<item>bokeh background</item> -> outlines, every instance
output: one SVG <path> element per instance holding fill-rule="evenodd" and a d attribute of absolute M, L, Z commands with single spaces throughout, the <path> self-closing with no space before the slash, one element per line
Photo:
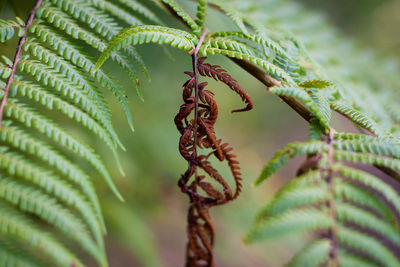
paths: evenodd
<path fill-rule="evenodd" d="M 191 68 L 191 59 L 182 52 L 170 49 L 172 60 L 155 44 L 138 48 L 149 68 L 152 79 L 150 84 L 143 78 L 142 84 L 145 102 L 141 102 L 136 95 L 134 87 L 126 75 L 109 62 L 105 68 L 125 86 L 133 112 L 135 132 L 130 131 L 119 104 L 111 99 L 115 127 L 128 151 L 119 153 L 127 176 L 122 176 L 105 147 L 75 125 L 66 121 L 65 125 L 85 141 L 95 146 L 104 157 L 113 176 L 127 202 L 121 203 L 113 196 L 100 177 L 93 173 L 108 227 L 106 241 L 110 267 L 137 266 L 165 266 L 170 267 L 183 266 L 186 238 L 186 213 L 189 199 L 177 188 L 177 181 L 186 168 L 186 162 L 180 157 L 177 147 L 179 135 L 172 121 L 181 103 L 181 88 L 187 76 L 182 72 Z M 220 116 L 216 126 L 217 136 L 230 143 L 239 157 L 243 171 L 244 182 L 243 193 L 235 202 L 211 209 L 211 215 L 215 223 L 217 235 L 216 244 L 217 266 L 282 266 L 307 240 L 307 236 L 297 236 L 282 240 L 252 245 L 243 244 L 242 237 L 250 227 L 257 210 L 268 201 L 284 182 L 293 177 L 302 159 L 294 160 L 265 184 L 255 188 L 251 184 L 274 152 L 289 142 L 306 140 L 308 133 L 307 124 L 294 112 L 276 97 L 267 93 L 264 86 L 224 57 L 217 56 L 209 59 L 210 63 L 221 65 L 231 73 L 248 92 L 256 107 L 248 113 L 230 114 L 231 110 L 242 106 L 240 99 L 224 86 L 208 80 L 219 104 Z M 372 49 L 378 54 L 398 61 L 400 57 L 400 0 L 298 0 L 299 3 L 324 14 L 332 25 L 336 27 L 346 39 L 354 39 L 362 47 Z M 33 0 L 0 0 L 0 18 L 12 18 L 18 16 L 25 19 L 32 5 Z M 220 27 L 230 27 L 228 20 L 210 14 L 209 25 L 216 24 Z M 12 57 L 16 43 L 0 44 L 0 53 Z M 334 115 L 335 128 L 342 129 L 352 126 Z M 176 22 L 164 16 L 164 21 L 173 26 L 179 26 Z M 221 165 L 221 172 L 229 178 L 229 170 Z M 183 3 L 190 10 L 191 4 Z"/>

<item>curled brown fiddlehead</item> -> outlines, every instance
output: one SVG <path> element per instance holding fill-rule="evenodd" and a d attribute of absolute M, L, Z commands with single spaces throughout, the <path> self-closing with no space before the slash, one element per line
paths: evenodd
<path fill-rule="evenodd" d="M 253 105 L 249 96 L 226 71 L 218 66 L 213 66 L 204 62 L 206 58 L 198 58 L 195 51 L 192 56 L 193 64 L 193 72 L 184 72 L 191 78 L 183 84 L 183 102 L 175 119 L 175 123 L 181 135 L 179 143 L 179 150 L 182 156 L 188 163 L 188 168 L 179 180 L 178 184 L 182 192 L 188 194 L 190 201 L 190 205 L 188 213 L 188 238 L 186 262 L 186 266 L 194 267 L 207 266 L 214 266 L 213 257 L 214 229 L 209 214 L 209 207 L 224 204 L 237 198 L 241 191 L 241 176 L 239 164 L 229 145 L 216 137 L 214 127 L 218 117 L 218 107 L 212 91 L 206 90 L 207 82 L 198 83 L 198 74 L 213 78 L 224 83 L 241 97 L 247 107 L 236 110 L 232 112 L 240 112 L 252 109 Z M 211 166 L 209 159 L 212 155 L 221 161 L 226 161 L 231 170 L 235 183 L 235 191 L 233 192 L 230 186 L 215 168 Z M 208 154 L 199 154 L 197 149 L 208 150 Z M 208 177 L 213 183 L 206 181 Z"/>

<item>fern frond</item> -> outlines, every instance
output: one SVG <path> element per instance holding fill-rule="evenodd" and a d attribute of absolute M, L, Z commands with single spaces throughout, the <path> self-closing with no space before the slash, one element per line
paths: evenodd
<path fill-rule="evenodd" d="M 327 213 L 318 210 L 313 208 L 306 209 L 296 209 L 268 218 L 268 220 L 260 221 L 249 231 L 245 238 L 245 242 L 253 242 L 262 239 L 268 239 L 289 234 L 306 232 L 319 229 L 320 230 L 330 228 L 332 222 Z"/>
<path fill-rule="evenodd" d="M 106 50 L 108 41 L 115 37 L 126 24 L 134 25 L 143 24 L 142 18 L 157 23 L 162 23 L 149 8 L 133 0 L 119 0 L 119 3 L 102 0 L 39 0 L 29 14 L 26 24 L 17 17 L 17 22 L 0 20 L 0 41 L 4 42 L 16 35 L 21 37 L 13 60 L 3 57 L 4 65 L 0 65 L 0 78 L 7 79 L 6 83 L 0 81 L 2 103 L 0 113 L 0 196 L 1 200 L 0 233 L 0 255 L 6 254 L 0 261 L 0 265 L 12 266 L 16 265 L 27 266 L 43 265 L 60 266 L 84 266 L 83 262 L 71 253 L 76 249 L 70 244 L 77 243 L 77 249 L 90 256 L 101 266 L 107 266 L 103 241 L 105 227 L 97 197 L 89 176 L 86 172 L 92 167 L 101 174 L 116 195 L 122 200 L 103 162 L 93 149 L 68 132 L 58 121 L 54 122 L 45 115 L 47 111 L 54 110 L 86 128 L 111 149 L 122 173 L 116 150 L 118 145 L 124 149 L 113 128 L 108 104 L 103 97 L 102 89 L 109 89 L 122 105 L 132 129 L 131 116 L 125 93 L 111 76 L 100 70 L 93 72 L 95 65 L 92 58 L 86 53 L 88 47 L 93 47 L 101 53 Z M 137 86 L 138 94 L 142 99 L 136 67 L 142 70 L 149 79 L 148 72 L 140 56 L 132 46 L 111 54 L 112 59 L 124 69 Z M 85 161 L 81 164 L 89 167 L 87 171 L 71 162 L 66 156 L 74 156 Z M 26 254 L 27 264 L 24 257 L 17 258 L 16 247 Z M 30 105 L 39 106 L 40 112 L 36 111 Z M 40 227 L 30 222 L 30 218 L 39 223 Z"/>
<path fill-rule="evenodd" d="M 92 8 L 85 2 L 70 3 L 70 5 L 64 5 L 57 0 L 51 1 L 75 19 L 84 23 L 90 28 L 96 31 L 100 35 L 108 40 L 110 40 L 121 31 L 121 27 L 118 26 L 116 22 L 103 12 Z M 102 0 L 93 0 L 91 2 L 99 7 L 109 11 L 121 19 L 126 21 L 127 19 L 129 25 L 143 24 L 137 18 L 132 16 L 113 4 Z M 139 87 L 139 81 L 133 67 L 129 66 L 129 62 L 125 60 L 123 55 L 117 54 L 113 54 L 113 58 L 124 70 L 128 72 L 129 76 L 133 81 L 136 86 L 137 93 L 142 101 L 143 97 Z M 144 73 L 148 76 L 147 68 L 145 67 L 141 58 L 131 47 L 124 50 L 130 57 L 136 61 L 142 69 Z M 121 89 L 115 90 L 115 87 L 110 89 L 122 104 L 129 122 L 131 121 L 130 112 L 128 113 L 129 109 L 123 94 L 121 98 Z M 87 38 L 80 36 L 80 38 L 86 42 L 91 42 Z M 91 35 L 91 40 L 95 36 Z M 104 46 L 100 48 L 104 51 Z M 134 128 L 130 125 L 132 130 Z"/>
<path fill-rule="evenodd" d="M 94 208 L 96 212 L 98 220 L 101 222 L 103 231 L 105 233 L 105 226 L 101 212 L 99 201 L 89 177 L 79 168 L 66 159 L 58 152 L 56 150 L 45 143 L 36 139 L 24 132 L 20 128 L 10 125 L 8 121 L 3 121 L 2 127 L 0 130 L 0 140 L 13 146 L 14 147 L 39 158 L 50 166 L 52 166 L 65 176 L 73 183 L 79 186 L 81 190 L 87 197 L 90 203 Z"/>
<path fill-rule="evenodd" d="M 367 259 L 348 253 L 347 253 L 343 250 L 339 250 L 339 262 L 340 266 L 344 266 L 363 267 L 377 267 L 381 265 L 379 265 Z"/>
<path fill-rule="evenodd" d="M 66 209 L 59 205 L 55 199 L 50 197 L 39 190 L 37 190 L 28 186 L 18 184 L 15 179 L 3 177 L 0 176 L 0 198 L 10 204 L 14 205 L 24 212 L 33 214 L 52 225 L 72 239 L 78 244 L 97 261 L 102 266 L 106 265 L 105 255 L 102 248 L 102 244 L 96 245 L 85 228 L 84 224 Z"/>
<path fill-rule="evenodd" d="M 269 89 L 270 92 L 278 96 L 286 96 L 295 98 L 299 100 L 306 105 L 311 107 L 312 100 L 308 93 L 303 90 L 297 87 L 287 87 L 279 86 L 277 87 L 273 87 Z"/>
<path fill-rule="evenodd" d="M 103 37 L 108 41 L 116 34 L 122 29 L 115 21 L 104 13 L 104 12 L 94 8 L 86 1 L 78 0 L 73 1 L 55 0 L 50 0 L 50 2 L 62 10 L 76 19 L 86 24 L 97 33 Z"/>
<path fill-rule="evenodd" d="M 300 60 L 300 49 L 298 43 L 292 40 L 287 40 L 280 42 L 280 44 L 285 51 L 285 56 L 280 53 L 278 53 L 274 58 L 273 63 L 281 68 L 291 75 L 291 77 L 297 82 L 299 81 L 299 77 L 303 74 L 301 72 L 303 71 L 301 66 L 299 62 Z"/>
<path fill-rule="evenodd" d="M 11 74 L 11 68 L 9 66 L 1 65 L 0 66 L 0 78 L 4 79 L 8 79 Z"/>
<path fill-rule="evenodd" d="M 168 6 L 171 10 L 185 22 L 187 26 L 189 26 L 192 31 L 198 33 L 200 33 L 200 30 L 198 25 L 197 24 L 189 14 L 184 10 L 173 0 L 161 0 L 162 2 L 163 3 Z"/>
<path fill-rule="evenodd" d="M 49 44 L 52 48 L 56 50 L 60 56 L 64 57 L 64 59 L 71 62 L 76 66 L 81 68 L 85 71 L 89 73 L 93 77 L 102 85 L 110 90 L 118 100 L 121 104 L 124 110 L 130 126 L 133 131 L 133 127 L 130 109 L 125 97 L 118 85 L 100 69 L 94 73 L 93 71 L 96 66 L 85 56 L 83 52 L 78 49 L 73 45 L 69 42 L 46 27 L 42 25 L 32 24 L 28 31 L 33 33 L 43 42 Z"/>
<path fill-rule="evenodd" d="M 334 192 L 336 197 L 340 199 L 348 201 L 369 209 L 375 213 L 380 215 L 386 220 L 391 223 L 397 221 L 394 214 L 389 207 L 387 207 L 383 201 L 379 198 L 370 192 L 351 183 L 342 181 L 335 178 L 334 188 Z M 347 179 L 350 178 L 346 176 Z"/>
<path fill-rule="evenodd" d="M 4 20 L 0 19 L 0 42 L 3 43 L 13 38 L 16 32 L 18 37 L 22 37 L 25 33 L 25 31 L 23 27 L 18 22 L 10 20 Z"/>
<path fill-rule="evenodd" d="M 80 90 L 76 88 L 75 84 L 71 83 L 66 76 L 63 76 L 56 73 L 50 68 L 35 61 L 22 60 L 19 65 L 19 70 L 33 76 L 35 80 L 42 83 L 45 86 L 50 86 L 64 96 L 70 98 L 73 103 L 78 106 L 89 115 L 98 121 L 103 128 L 107 129 L 108 134 L 101 136 L 110 149 L 113 151 L 115 150 L 115 145 L 120 142 L 113 140 L 118 140 L 117 136 L 111 124 L 110 118 L 107 118 L 102 111 L 97 105 L 95 101 L 89 97 Z M 18 83 L 21 87 L 25 85 L 24 83 Z M 70 116 L 75 116 L 72 112 Z M 111 135 L 115 139 L 111 140 Z"/>
<path fill-rule="evenodd" d="M 320 95 L 314 94 L 309 94 L 305 91 L 297 87 L 292 87 L 281 86 L 277 87 L 273 87 L 269 89 L 270 92 L 278 96 L 292 97 L 297 99 L 312 111 L 313 114 L 318 121 L 324 128 L 329 129 L 330 127 L 330 119 L 331 115 L 329 105 Z"/>
<path fill-rule="evenodd" d="M 251 41 L 260 45 L 264 48 L 268 48 L 272 50 L 286 58 L 290 58 L 289 56 L 283 48 L 277 43 L 271 39 L 268 38 L 264 36 L 256 35 L 249 33 L 239 32 L 229 31 L 226 31 L 222 32 L 215 32 L 211 33 L 211 36 L 216 37 L 235 37 L 237 38 Z"/>
<path fill-rule="evenodd" d="M 248 33 L 248 31 L 245 25 L 243 15 L 234 8 L 233 9 L 230 5 L 224 4 L 221 1 L 217 0 L 210 0 L 208 1 L 222 10 L 224 14 L 226 14 L 239 29 L 244 33 Z"/>
<path fill-rule="evenodd" d="M 400 197 L 396 191 L 390 186 L 384 182 L 370 174 L 364 171 L 359 170 L 341 165 L 335 165 L 331 167 L 336 171 L 342 175 L 347 178 L 363 184 L 372 188 L 378 192 L 389 202 L 394 206 L 397 212 L 400 212 Z"/>
<path fill-rule="evenodd" d="M 274 157 L 273 157 L 263 169 L 261 174 L 255 182 L 255 186 L 259 184 L 268 178 L 286 164 L 287 161 L 294 157 L 299 156 L 303 154 L 311 154 L 316 153 L 320 151 L 325 151 L 328 149 L 324 143 L 320 141 L 311 141 L 307 143 L 292 143 L 287 146 L 283 149 L 275 153 Z"/>
<path fill-rule="evenodd" d="M 232 50 L 243 54 L 247 54 L 253 56 L 258 56 L 256 51 L 251 47 L 245 43 L 230 39 L 217 37 L 213 37 L 215 38 L 210 38 L 206 39 L 202 49 L 210 48 L 214 48 L 228 50 Z"/>
<path fill-rule="evenodd" d="M 89 162 L 104 178 L 116 196 L 122 200 L 123 199 L 113 182 L 107 170 L 97 154 L 90 148 L 86 146 L 57 126 L 52 122 L 29 108 L 21 104 L 14 100 L 6 106 L 5 111 L 6 116 L 20 122 L 26 126 L 34 128 L 59 144 L 65 146 L 65 148 L 75 153 Z"/>
<path fill-rule="evenodd" d="M 76 106 L 60 98 L 55 95 L 43 90 L 38 86 L 27 82 L 22 82 L 15 80 L 10 89 L 10 92 L 12 96 L 19 95 L 31 99 L 37 102 L 50 110 L 58 110 L 65 114 L 65 115 L 81 124 L 86 127 L 90 130 L 108 145 L 114 151 L 114 145 L 117 141 L 119 144 L 119 139 L 116 141 L 113 140 L 109 132 L 93 118 L 83 111 Z"/>
<path fill-rule="evenodd" d="M 14 249 L 9 249 L 6 244 L 3 244 L 0 240 L 0 266 L 10 267 L 13 266 L 35 267 L 41 267 L 31 259 L 28 259 L 19 253 Z"/>
<path fill-rule="evenodd" d="M 345 222 L 354 223 L 361 227 L 374 231 L 386 237 L 390 240 L 396 245 L 399 246 L 400 244 L 400 233 L 393 226 L 388 223 L 383 221 L 371 213 L 361 209 L 345 203 L 341 203 L 336 206 L 336 213 L 338 220 Z"/>
<path fill-rule="evenodd" d="M 354 122 L 367 129 L 379 137 L 384 137 L 385 135 L 384 131 L 380 128 L 378 124 L 368 116 L 357 110 L 346 105 L 341 104 L 337 103 L 332 103 L 334 104 L 331 104 L 332 109 L 339 112 L 350 119 Z"/>
<path fill-rule="evenodd" d="M 340 150 L 345 150 L 351 152 L 369 153 L 379 155 L 386 155 L 391 156 L 398 159 L 400 158 L 400 144 L 384 140 L 381 140 L 377 138 L 369 138 L 363 141 L 355 140 L 349 140 L 339 141 L 335 142 L 335 147 Z"/>
<path fill-rule="evenodd" d="M 118 2 L 119 2 L 130 8 L 131 11 L 134 11 L 138 13 L 150 21 L 158 25 L 163 25 L 164 23 L 154 14 L 152 10 L 148 8 L 139 2 L 135 0 L 118 0 Z"/>
<path fill-rule="evenodd" d="M 291 209 L 308 205 L 316 204 L 325 202 L 329 199 L 329 195 L 327 193 L 327 188 L 323 188 L 322 186 L 314 186 L 310 185 L 306 187 L 299 187 L 293 188 L 293 186 L 286 187 L 282 188 L 272 201 L 260 210 L 256 221 L 260 221 L 264 217 L 272 216 L 286 211 Z"/>
<path fill-rule="evenodd" d="M 137 25 L 142 25 L 144 24 L 140 19 L 116 5 L 107 1 L 101 0 L 88 0 L 89 3 L 101 10 L 107 11 L 114 16 L 127 23 L 127 24 L 132 26 Z"/>
<path fill-rule="evenodd" d="M 399 142 L 394 139 L 389 137 L 381 137 L 378 139 L 377 137 L 365 134 L 339 132 L 335 134 L 334 139 L 340 141 L 358 141 L 367 143 L 370 142 L 376 142 L 376 141 L 393 143 L 396 147 L 396 144 Z"/>
<path fill-rule="evenodd" d="M 142 26 L 135 26 L 124 30 L 119 33 L 109 44 L 107 48 L 98 60 L 96 64 L 95 71 L 97 71 L 110 56 L 115 52 L 127 46 L 132 45 L 147 43 L 151 43 L 166 44 L 170 45 L 174 47 L 188 51 L 194 48 L 197 41 L 197 38 L 193 35 L 184 31 L 179 30 L 162 26 L 157 26 L 146 25 Z"/>
<path fill-rule="evenodd" d="M 0 204 L 0 226 L 0 235 L 19 241 L 27 245 L 37 253 L 44 255 L 56 265 L 67 267 L 73 266 L 82 267 L 84 266 L 80 260 L 79 260 L 66 249 L 58 242 L 51 237 L 45 234 L 37 227 L 25 216 L 8 207 L 3 204 Z"/>
<path fill-rule="evenodd" d="M 207 0 L 200 0 L 198 1 L 196 17 L 195 22 L 198 26 L 201 32 L 204 27 L 204 25 L 207 9 Z"/>
<path fill-rule="evenodd" d="M 69 18 L 63 13 L 51 7 L 43 7 L 38 9 L 37 14 L 38 18 L 46 19 L 50 23 L 56 27 L 66 32 L 67 34 L 76 39 L 82 40 L 91 46 L 102 52 L 106 49 L 106 45 L 100 38 L 88 31 L 84 29 L 77 24 Z M 129 75 L 134 83 L 134 84 L 138 84 L 138 79 L 134 69 L 129 63 L 127 59 L 122 54 L 116 53 L 112 55 L 112 59 L 116 61 Z M 135 52 L 132 52 L 135 57 L 136 58 Z"/>
<path fill-rule="evenodd" d="M 2 155 L 0 157 L 0 168 L 7 171 L 10 176 L 16 176 L 26 180 L 42 188 L 47 193 L 52 195 L 67 205 L 76 209 L 85 221 L 99 244 L 103 244 L 101 226 L 101 224 L 97 218 L 93 210 L 82 195 L 58 177 L 46 170 L 33 163 L 31 163 L 21 157 L 22 156 L 14 152 L 6 152 L 7 150 L 2 147 L 1 148 Z"/>
<path fill-rule="evenodd" d="M 308 266 L 306 267 L 321 266 L 328 259 L 331 248 L 331 240 L 324 239 L 313 242 L 305 248 L 296 256 L 288 263 L 288 267 L 299 267 Z"/>
<path fill-rule="evenodd" d="M 315 112 L 317 117 L 320 121 L 325 127 L 329 128 L 331 117 L 331 111 L 330 106 L 328 101 L 325 97 L 318 93 L 319 92 L 315 89 L 306 89 L 307 93 L 308 92 L 312 99 L 315 106 L 315 108 L 312 108 L 311 111 Z"/>
<path fill-rule="evenodd" d="M 360 153 L 355 153 L 339 151 L 335 151 L 334 156 L 335 159 L 341 161 L 347 161 L 355 163 L 361 163 L 370 165 L 374 165 L 388 168 L 396 170 L 396 171 L 400 171 L 400 160 L 398 159 L 394 159 L 382 156 Z"/>
<path fill-rule="evenodd" d="M 233 58 L 247 60 L 261 67 L 268 73 L 275 77 L 279 80 L 283 80 L 290 85 L 294 85 L 295 83 L 289 75 L 288 73 L 287 73 L 279 67 L 273 64 L 268 61 L 261 58 L 242 53 L 235 51 L 216 48 L 207 48 L 199 50 L 199 55 L 203 56 L 220 54 L 226 56 Z"/>
<path fill-rule="evenodd" d="M 306 81 L 299 84 L 300 87 L 308 88 L 312 88 L 321 89 L 331 86 L 332 86 L 332 83 L 328 81 L 322 80 L 308 80 L 310 81 Z"/>
<path fill-rule="evenodd" d="M 363 252 L 367 254 L 381 265 L 386 266 L 399 266 L 400 262 L 392 252 L 381 243 L 377 240 L 372 237 L 355 230 L 350 229 L 345 227 L 340 227 L 338 232 L 339 240 L 342 243 L 350 247 Z"/>

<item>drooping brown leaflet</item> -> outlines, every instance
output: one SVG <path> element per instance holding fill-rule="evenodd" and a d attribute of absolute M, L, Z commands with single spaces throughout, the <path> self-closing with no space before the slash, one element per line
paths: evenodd
<path fill-rule="evenodd" d="M 188 195 L 190 200 L 190 205 L 188 213 L 188 239 L 186 261 L 186 267 L 214 266 L 213 257 L 214 229 L 209 214 L 209 207 L 224 204 L 237 198 L 241 191 L 241 176 L 239 164 L 230 147 L 215 136 L 214 126 L 218 117 L 218 107 L 212 92 L 206 89 L 207 82 L 198 83 L 198 75 L 211 77 L 226 84 L 230 89 L 239 94 L 243 102 L 247 104 L 245 108 L 232 111 L 233 112 L 241 112 L 250 110 L 253 106 L 251 99 L 239 85 L 236 80 L 223 69 L 218 66 L 213 66 L 204 62 L 206 58 L 197 58 L 197 50 L 192 54 L 193 66 L 193 72 L 184 72 L 191 77 L 183 86 L 183 103 L 175 119 L 175 123 L 181 135 L 179 143 L 179 151 L 188 163 L 188 168 L 179 180 L 178 184 L 182 191 Z M 230 167 L 236 186 L 234 193 L 229 185 L 216 169 L 212 167 L 208 157 L 215 155 L 221 161 L 226 161 Z M 208 154 L 203 155 L 198 154 L 198 148 L 204 150 L 211 150 Z M 214 180 L 214 184 L 206 181 L 207 176 Z M 202 170 L 205 174 L 198 174 Z"/>

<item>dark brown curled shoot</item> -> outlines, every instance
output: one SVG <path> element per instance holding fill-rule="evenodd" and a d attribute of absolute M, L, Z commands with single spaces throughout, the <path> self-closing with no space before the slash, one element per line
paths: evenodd
<path fill-rule="evenodd" d="M 183 102 L 174 120 L 177 128 L 181 135 L 179 142 L 179 152 L 188 163 L 188 168 L 179 180 L 178 184 L 182 192 L 188 195 L 191 204 L 188 213 L 188 223 L 187 266 L 213 266 L 213 256 L 214 230 L 208 212 L 209 207 L 224 204 L 238 197 L 241 191 L 241 176 L 239 163 L 236 159 L 236 155 L 232 153 L 232 148 L 226 143 L 217 138 L 214 128 L 218 117 L 218 106 L 212 91 L 206 89 L 208 82 L 199 83 L 197 74 L 215 79 L 224 83 L 241 97 L 242 101 L 248 105 L 244 108 L 232 112 L 240 112 L 252 109 L 253 105 L 249 96 L 226 71 L 218 66 L 214 66 L 204 63 L 205 58 L 197 59 L 193 53 L 193 72 L 184 72 L 191 77 L 183 85 Z M 234 178 L 235 186 L 234 193 L 229 184 L 211 164 L 209 159 L 213 154 L 219 161 L 226 161 Z M 198 152 L 208 150 L 208 154 L 202 154 Z M 213 182 L 206 181 L 210 178 Z"/>

